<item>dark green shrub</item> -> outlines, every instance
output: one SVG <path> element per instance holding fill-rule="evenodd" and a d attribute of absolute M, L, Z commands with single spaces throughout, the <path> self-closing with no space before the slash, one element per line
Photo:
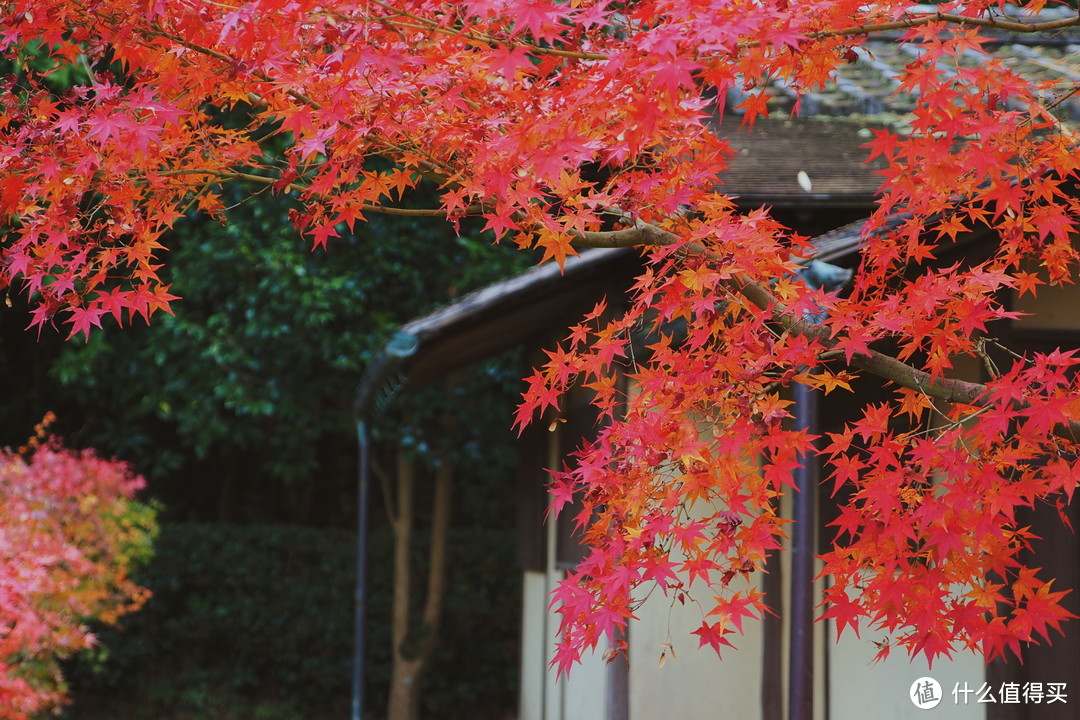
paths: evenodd
<path fill-rule="evenodd" d="M 74 702 L 64 716 L 72 720 L 146 718 L 277 720 L 315 720 L 348 717 L 352 655 L 355 534 L 348 530 L 256 525 L 164 524 L 161 529 L 154 559 L 136 578 L 155 595 L 140 612 L 125 619 L 119 628 L 101 628 L 99 651 L 75 662 L 69 670 Z M 430 718 L 454 717 L 499 718 L 516 706 L 520 578 L 513 565 L 512 548 L 503 531 L 467 524 L 472 509 L 465 509 L 451 535 L 449 584 L 443 631 L 424 686 L 423 713 Z M 389 675 L 389 634 L 392 540 L 383 528 L 371 537 L 367 689 L 369 717 L 384 714 Z M 426 536 L 416 537 L 418 578 L 422 578 Z"/>
<path fill-rule="evenodd" d="M 141 612 L 126 619 L 118 630 L 101 629 L 101 649 L 91 660 L 78 662 L 70 671 L 76 705 L 68 716 L 79 718 L 81 695 L 90 698 L 88 705 L 103 705 L 111 696 L 145 712 L 186 710 L 196 714 L 224 697 L 307 710 L 347 705 L 352 654 L 355 535 L 349 531 L 273 526 L 241 526 L 194 524 L 162 525 L 154 560 L 137 577 L 155 594 Z M 374 658 L 371 681 L 376 685 L 388 675 L 384 659 Z M 371 645 L 384 647 L 387 640 L 376 632 Z M 375 544 L 387 547 L 387 538 L 378 538 Z"/>

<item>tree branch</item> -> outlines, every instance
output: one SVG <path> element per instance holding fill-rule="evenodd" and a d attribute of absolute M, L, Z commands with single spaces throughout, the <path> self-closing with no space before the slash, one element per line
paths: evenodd
<path fill-rule="evenodd" d="M 194 168 L 182 168 L 157 173 L 157 176 L 167 177 L 172 176 L 195 175 L 202 175 L 215 177 L 225 180 L 243 180 L 268 185 L 278 183 L 278 179 L 237 171 L 223 171 Z M 359 206 L 361 211 L 370 213 L 403 216 L 434 217 L 446 218 L 448 214 L 444 208 L 405 208 L 363 203 Z M 307 192 L 308 187 L 295 182 L 287 184 L 283 189 L 284 192 Z M 475 214 L 484 208 L 478 204 L 474 204 L 467 207 L 462 211 L 463 215 Z"/>
<path fill-rule="evenodd" d="M 403 22 L 391 16 L 370 17 L 368 21 L 381 22 L 397 27 L 421 30 L 469 40 L 474 43 L 491 47 L 501 46 L 525 48 L 529 54 L 548 55 L 574 59 L 595 60 L 607 60 L 608 56 L 602 53 L 568 50 L 489 37 L 483 37 L 471 32 L 466 32 L 462 26 L 440 26 L 410 13 L 399 11 L 397 15 L 414 19 L 414 23 Z M 374 4 L 378 5 L 389 11 L 396 10 L 385 3 L 373 0 Z"/>
<path fill-rule="evenodd" d="M 452 489 L 453 485 L 454 465 L 449 457 L 443 455 L 435 472 L 435 483 L 427 591 L 422 615 L 423 629 L 423 637 L 420 657 L 425 665 L 429 660 L 436 643 L 441 622 L 443 605 L 446 592 L 446 577 L 448 532 L 453 502 Z"/>
<path fill-rule="evenodd" d="M 1072 17 L 1038 23 L 1030 23 L 987 17 L 973 17 L 939 12 L 937 13 L 909 15 L 899 20 L 890 22 L 859 25 L 841 29 L 821 31 L 807 34 L 812 39 L 843 36 L 864 35 L 893 30 L 911 28 L 935 22 L 942 22 L 967 26 L 976 26 L 1021 33 L 1034 33 L 1043 32 L 1080 25 L 1080 15 Z"/>
<path fill-rule="evenodd" d="M 871 349 L 868 353 L 854 353 L 847 364 L 896 383 L 904 387 L 921 391 L 933 398 L 946 402 L 980 405 L 979 398 L 984 395 L 988 388 L 983 384 L 942 377 L 935 377 L 897 359 Z M 799 320 L 762 285 L 741 275 L 733 279 L 736 289 L 755 306 L 770 313 L 784 328 L 793 334 L 816 340 L 825 347 L 833 347 L 836 343 L 824 326 L 805 320 Z"/>
<path fill-rule="evenodd" d="M 668 245 L 678 241 L 678 236 L 648 223 L 638 221 L 633 227 L 610 231 L 590 231 L 575 233 L 574 245 L 578 247 L 607 248 L 640 247 Z"/>
<path fill-rule="evenodd" d="M 407 458 L 404 449 L 399 446 L 395 449 L 397 453 L 397 477 L 398 515 L 392 529 L 394 534 L 394 576 L 392 622 L 391 630 L 394 658 L 403 656 L 404 643 L 408 636 L 409 622 L 411 563 L 411 544 L 415 509 L 414 504 L 414 488 L 415 468 L 413 462 Z"/>
<path fill-rule="evenodd" d="M 939 401 L 985 407 L 988 388 L 985 384 L 932 375 L 893 357 L 871 349 L 868 353 L 853 353 L 846 364 L 895 383 L 899 386 L 919 391 Z M 763 285 L 744 275 L 738 275 L 730 281 L 731 286 L 756 307 L 767 312 L 789 332 L 816 340 L 827 349 L 837 344 L 825 326 L 798 318 Z M 677 235 L 639 220 L 634 227 L 612 231 L 580 233 L 575 245 L 586 247 L 614 247 L 670 245 L 679 239 Z M 1056 434 L 1072 442 L 1080 439 L 1080 422 L 1070 421 L 1066 427 L 1057 429 Z M 711 251 L 695 243 L 687 246 L 689 253 L 711 256 Z"/>
<path fill-rule="evenodd" d="M 982 407 L 988 407 L 987 393 L 989 388 L 984 384 L 940 376 L 936 377 L 888 355 L 872 350 L 865 353 L 853 352 L 846 364 L 895 383 L 899 386 L 919 391 L 935 399 L 951 403 L 958 403 Z M 739 292 L 757 307 L 769 313 L 789 332 L 816 340 L 826 347 L 833 347 L 836 343 L 824 326 L 805 320 L 797 319 L 788 308 L 778 301 L 766 287 L 740 274 L 731 282 Z M 1075 442 L 1080 439 L 1080 422 L 1071 421 L 1063 426 L 1055 427 L 1054 434 L 1064 439 Z M 1027 403 L 1021 403 L 1019 407 L 1028 407 Z"/>
<path fill-rule="evenodd" d="M 1080 25 L 1080 15 L 1049 21 L 1032 23 L 988 17 L 972 17 L 949 13 L 933 13 L 908 15 L 898 20 L 880 23 L 869 23 L 832 30 L 825 30 L 807 33 L 808 38 L 814 40 L 836 37 L 844 37 L 862 35 L 870 35 L 895 30 L 908 29 L 928 24 L 932 22 L 941 22 L 965 26 L 975 26 L 1027 34 L 1051 31 Z M 742 48 L 759 47 L 763 42 L 754 41 L 738 45 Z"/>

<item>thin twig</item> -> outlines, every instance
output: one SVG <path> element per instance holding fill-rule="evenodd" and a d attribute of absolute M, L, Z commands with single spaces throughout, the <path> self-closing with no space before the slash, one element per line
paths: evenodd
<path fill-rule="evenodd" d="M 243 172 L 192 168 L 162 171 L 156 174 L 163 177 L 193 175 L 207 175 L 226 180 L 232 179 L 250 181 L 270 186 L 281 181 L 277 179 Z M 362 203 L 359 209 L 363 212 L 389 215 L 423 217 L 447 217 L 448 213 L 445 208 L 405 208 L 372 204 L 368 203 Z M 306 192 L 310 188 L 296 183 L 290 183 L 281 189 L 286 192 Z M 463 209 L 461 215 L 475 214 L 484 209 L 483 205 L 473 204 Z"/>

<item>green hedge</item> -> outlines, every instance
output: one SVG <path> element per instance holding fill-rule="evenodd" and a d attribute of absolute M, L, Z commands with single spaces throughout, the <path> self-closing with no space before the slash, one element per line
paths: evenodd
<path fill-rule="evenodd" d="M 254 720 L 348 717 L 352 653 L 355 535 L 349 531 L 288 527 L 175 524 L 162 526 L 154 560 L 137 578 L 155 593 L 144 609 L 124 621 L 121 627 L 100 630 L 101 647 L 95 655 L 75 662 L 69 670 L 74 703 L 65 716 L 74 720 L 94 718 L 250 718 Z M 450 585 L 442 641 L 426 681 L 423 706 L 426 716 L 500 717 L 515 708 L 519 590 L 507 541 L 489 529 L 461 527 L 452 532 Z M 371 718 L 383 715 L 389 672 L 390 537 L 386 530 L 374 532 L 372 551 L 367 690 Z"/>

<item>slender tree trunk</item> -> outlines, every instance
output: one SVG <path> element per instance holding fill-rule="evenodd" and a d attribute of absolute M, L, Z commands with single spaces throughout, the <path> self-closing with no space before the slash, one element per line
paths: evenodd
<path fill-rule="evenodd" d="M 444 459 L 435 475 L 432 530 L 429 568 L 424 606 L 417 632 L 410 632 L 410 553 L 414 522 L 415 468 L 412 462 L 405 460 L 399 451 L 397 490 L 397 516 L 394 523 L 395 545 L 394 586 L 392 623 L 393 657 L 388 720 L 417 720 L 419 714 L 420 682 L 436 641 L 441 618 L 446 579 L 446 544 L 450 518 L 453 468 L 449 460 Z"/>
<path fill-rule="evenodd" d="M 397 517 L 394 523 L 394 579 L 392 621 L 392 670 L 388 720 L 413 720 L 416 716 L 415 686 L 416 670 L 406 657 L 407 649 L 405 645 L 409 631 L 410 577 L 410 560 L 414 507 L 414 464 L 404 458 L 403 451 L 399 449 L 397 468 Z"/>

